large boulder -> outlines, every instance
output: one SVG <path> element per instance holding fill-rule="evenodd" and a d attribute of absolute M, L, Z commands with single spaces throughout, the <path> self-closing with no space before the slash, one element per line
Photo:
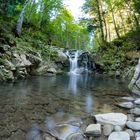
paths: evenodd
<path fill-rule="evenodd" d="M 125 114 L 121 113 L 107 113 L 105 114 L 101 114 L 95 115 L 95 118 L 97 122 L 104 125 L 105 124 L 107 124 L 118 125 L 122 127 L 126 124 L 127 118 L 127 116 Z"/>
<path fill-rule="evenodd" d="M 139 57 L 138 65 L 136 67 L 134 75 L 128 87 L 129 87 L 129 88 L 132 92 L 137 94 L 140 95 L 140 59 Z"/>

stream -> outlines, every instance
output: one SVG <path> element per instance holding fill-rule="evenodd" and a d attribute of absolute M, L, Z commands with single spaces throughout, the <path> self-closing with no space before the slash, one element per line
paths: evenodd
<path fill-rule="evenodd" d="M 44 132 L 47 130 L 58 136 L 60 138 L 64 140 L 70 134 L 79 130 L 79 124 L 82 123 L 81 118 L 87 117 L 88 115 L 93 114 L 109 112 L 123 112 L 125 111 L 119 108 L 115 105 L 119 101 L 119 97 L 128 96 L 127 82 L 116 79 L 109 78 L 98 75 L 98 76 L 91 75 L 87 73 L 79 75 L 67 73 L 63 75 L 51 76 L 34 76 L 24 80 L 17 81 L 13 83 L 1 83 L 0 86 L 0 139 L 3 140 L 36 140 L 33 136 L 37 135 L 41 138 L 40 134 L 40 130 Z"/>

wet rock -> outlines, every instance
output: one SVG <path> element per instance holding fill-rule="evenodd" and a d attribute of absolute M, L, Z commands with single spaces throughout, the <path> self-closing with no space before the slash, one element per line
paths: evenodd
<path fill-rule="evenodd" d="M 140 130 L 140 122 L 136 122 L 128 121 L 126 124 L 128 128 L 132 129 L 133 130 Z"/>
<path fill-rule="evenodd" d="M 86 140 L 86 138 L 84 138 L 84 136 L 79 132 L 75 133 L 73 133 L 68 136 L 65 140 Z"/>
<path fill-rule="evenodd" d="M 128 133 L 126 132 L 112 132 L 109 137 L 108 140 L 130 140 L 130 137 Z"/>
<path fill-rule="evenodd" d="M 86 129 L 86 135 L 99 136 L 101 135 L 101 124 L 90 124 Z"/>
<path fill-rule="evenodd" d="M 118 132 L 122 131 L 122 128 L 120 126 L 116 125 L 114 128 L 115 131 Z"/>
<path fill-rule="evenodd" d="M 110 124 L 115 125 L 124 126 L 127 120 L 127 116 L 125 114 L 121 113 L 107 113 L 105 114 L 101 114 L 95 115 L 95 118 L 98 123 L 105 124 Z"/>
<path fill-rule="evenodd" d="M 129 111 L 135 115 L 140 115 L 140 108 L 133 108 L 135 109 L 132 109 Z"/>
<path fill-rule="evenodd" d="M 112 126 L 114 125 L 105 124 L 103 127 L 103 133 L 105 136 L 109 136 L 111 132 L 112 132 L 114 127 Z"/>
<path fill-rule="evenodd" d="M 134 132 L 130 129 L 126 129 L 125 132 L 126 132 L 131 136 L 129 137 L 134 137 Z"/>
<path fill-rule="evenodd" d="M 119 103 L 118 106 L 123 108 L 130 109 L 134 107 L 133 103 L 131 102 L 122 102 L 124 103 Z"/>
<path fill-rule="evenodd" d="M 140 98 L 136 100 L 135 99 L 134 103 L 140 105 Z"/>
<path fill-rule="evenodd" d="M 121 99 L 129 101 L 133 101 L 136 100 L 132 97 L 122 97 Z"/>

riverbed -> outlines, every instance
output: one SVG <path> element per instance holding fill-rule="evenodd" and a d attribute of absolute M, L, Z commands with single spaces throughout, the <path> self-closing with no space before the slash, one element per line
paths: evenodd
<path fill-rule="evenodd" d="M 124 110 L 117 107 L 116 105 L 119 101 L 120 97 L 129 95 L 127 88 L 127 82 L 119 79 L 108 78 L 100 75 L 94 76 L 89 74 L 77 75 L 67 73 L 67 74 L 55 76 L 34 76 L 24 80 L 20 80 L 13 83 L 1 83 L 0 86 L 0 140 L 26 140 L 24 139 L 32 140 L 36 140 L 32 138 L 37 135 L 42 139 L 40 135 L 41 132 L 50 131 L 55 134 L 60 138 L 64 140 L 71 133 L 79 130 L 79 126 L 83 119 L 92 114 L 102 113 L 109 112 L 124 112 Z M 72 125 L 66 125 L 70 123 Z"/>

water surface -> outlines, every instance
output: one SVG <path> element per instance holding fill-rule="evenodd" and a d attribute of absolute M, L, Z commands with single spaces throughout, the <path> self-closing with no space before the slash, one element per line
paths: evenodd
<path fill-rule="evenodd" d="M 92 114 L 108 112 L 124 112 L 120 109 L 114 105 L 119 101 L 119 97 L 128 95 L 127 87 L 127 83 L 123 81 L 116 79 L 107 78 L 100 76 L 95 77 L 91 75 L 86 74 L 82 75 L 65 74 L 51 77 L 44 76 L 36 77 L 31 77 L 25 80 L 18 81 L 14 83 L 1 83 L 0 88 L 0 139 L 5 140 L 9 139 L 10 140 L 21 140 L 30 139 L 34 140 L 34 136 L 38 135 L 39 139 L 42 139 L 40 130 L 44 132 L 47 131 L 51 131 L 59 137 L 65 139 L 68 134 L 78 131 L 81 120 L 80 118 L 87 116 L 92 113 Z"/>

